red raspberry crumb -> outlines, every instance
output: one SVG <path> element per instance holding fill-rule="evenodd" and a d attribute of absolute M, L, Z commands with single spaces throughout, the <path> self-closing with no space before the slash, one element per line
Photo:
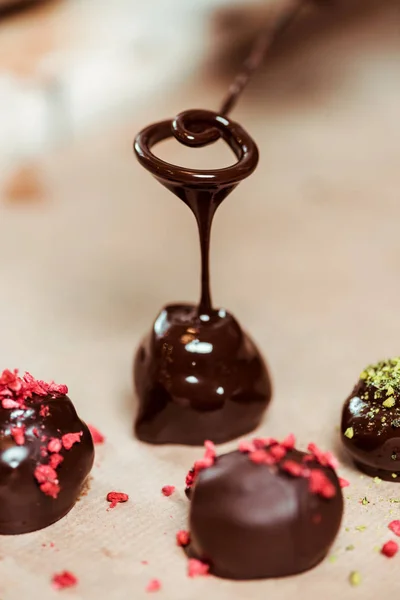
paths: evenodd
<path fill-rule="evenodd" d="M 389 523 L 388 527 L 396 536 L 400 536 L 400 520 L 393 520 L 393 521 Z"/>
<path fill-rule="evenodd" d="M 161 582 L 157 579 L 153 579 L 151 580 L 150 580 L 146 587 L 146 592 L 155 592 L 160 590 L 161 588 Z"/>
<path fill-rule="evenodd" d="M 397 542 L 391 540 L 387 542 L 382 546 L 381 551 L 382 554 L 390 558 L 397 554 L 399 547 L 397 543 Z"/>
<path fill-rule="evenodd" d="M 51 455 L 49 459 L 49 465 L 54 469 L 55 469 L 63 462 L 64 458 L 60 454 L 56 453 L 55 453 Z"/>
<path fill-rule="evenodd" d="M 252 462 L 256 464 L 260 464 L 271 465 L 275 463 L 275 459 L 265 450 L 263 449 L 259 449 L 249 454 L 249 458 Z"/>
<path fill-rule="evenodd" d="M 170 485 L 166 485 L 161 490 L 163 495 L 167 497 L 171 496 L 174 492 L 176 488 L 175 487 L 175 486 Z"/>
<path fill-rule="evenodd" d="M 47 393 L 56 393 L 62 395 L 66 395 L 68 392 L 68 388 L 66 385 L 62 384 L 57 384 L 53 381 L 51 381 L 51 382 L 47 384 L 43 382 L 39 382 L 42 384 L 46 387 L 47 387 Z"/>
<path fill-rule="evenodd" d="M 62 437 L 62 443 L 65 449 L 68 450 L 72 448 L 72 447 L 75 443 L 79 443 L 81 441 L 81 437 L 83 434 L 82 430 L 81 432 L 64 434 Z"/>
<path fill-rule="evenodd" d="M 290 433 L 281 443 L 281 445 L 285 447 L 285 448 L 289 450 L 294 448 L 295 446 L 295 437 L 293 433 Z"/>
<path fill-rule="evenodd" d="M 276 461 L 283 459 L 287 452 L 286 448 L 281 445 L 278 444 L 271 446 L 268 451 Z"/>
<path fill-rule="evenodd" d="M 40 416 L 44 418 L 48 416 L 50 411 L 48 406 L 46 405 L 41 405 L 40 410 L 39 412 Z"/>
<path fill-rule="evenodd" d="M 199 576 L 204 576 L 208 575 L 209 571 L 209 565 L 199 560 L 195 559 L 189 559 L 188 564 L 188 576 L 193 578 Z"/>
<path fill-rule="evenodd" d="M 92 436 L 93 442 L 95 444 L 103 444 L 105 440 L 105 436 L 97 429 L 93 426 L 92 425 L 88 425 L 88 427 Z"/>
<path fill-rule="evenodd" d="M 117 492 L 113 491 L 107 494 L 107 501 L 111 503 L 109 508 L 111 509 L 115 507 L 118 503 L 123 503 L 127 501 L 128 501 L 129 497 L 127 494 L 121 492 Z"/>
<path fill-rule="evenodd" d="M 212 459 L 214 460 L 216 456 L 216 449 L 215 445 L 212 441 L 207 440 L 204 442 L 205 450 L 204 459 Z"/>
<path fill-rule="evenodd" d="M 34 472 L 34 476 L 40 485 L 40 488 L 42 492 L 56 499 L 60 490 L 59 482 L 57 478 L 57 474 L 55 470 L 49 465 L 38 465 Z"/>
<path fill-rule="evenodd" d="M 240 442 L 238 447 L 239 451 L 243 453 L 248 453 L 253 452 L 257 449 L 256 448 L 253 442 L 249 442 L 249 441 L 244 440 Z"/>
<path fill-rule="evenodd" d="M 48 455 L 48 453 L 46 449 L 47 448 L 41 447 L 40 451 L 40 455 L 44 458 L 46 458 Z"/>
<path fill-rule="evenodd" d="M 343 478 L 339 477 L 339 483 L 341 488 L 344 488 L 349 486 L 350 484 L 351 483 L 347 480 Z"/>
<path fill-rule="evenodd" d="M 265 449 L 269 446 L 277 443 L 276 439 L 270 438 L 254 438 L 252 441 L 254 446 L 256 450 L 261 449 Z"/>
<path fill-rule="evenodd" d="M 194 468 L 190 469 L 186 476 L 185 481 L 186 487 L 188 488 L 192 487 L 193 484 L 195 479 Z"/>
<path fill-rule="evenodd" d="M 13 438 L 16 444 L 20 446 L 24 444 L 25 440 L 25 431 L 26 427 L 24 426 L 20 426 L 16 427 L 12 427 L 10 430 L 11 435 Z"/>
<path fill-rule="evenodd" d="M 61 440 L 56 438 L 52 438 L 49 442 L 47 448 L 49 452 L 53 453 L 57 453 L 62 449 L 62 445 Z"/>
<path fill-rule="evenodd" d="M 189 531 L 183 530 L 181 530 L 177 532 L 176 537 L 177 545 L 183 547 L 187 546 L 190 542 L 190 535 Z"/>
<path fill-rule="evenodd" d="M 285 460 L 281 465 L 281 469 L 293 476 L 296 477 L 303 477 L 307 472 L 307 471 L 304 467 L 304 466 L 292 460 Z"/>
<path fill-rule="evenodd" d="M 322 470 L 316 469 L 310 472 L 309 477 L 309 488 L 311 492 L 319 495 L 324 498 L 329 499 L 336 495 L 336 491 L 335 487 Z"/>
<path fill-rule="evenodd" d="M 307 448 L 308 450 L 322 466 L 328 466 L 334 469 L 338 468 L 338 461 L 331 452 L 324 452 L 318 448 L 317 444 L 310 443 Z"/>
<path fill-rule="evenodd" d="M 2 407 L 5 409 L 9 409 L 20 408 L 20 404 L 17 402 L 11 399 L 3 399 L 2 402 Z"/>
<path fill-rule="evenodd" d="M 78 583 L 78 579 L 71 572 L 67 571 L 63 571 L 63 572 L 56 574 L 52 577 L 52 585 L 56 590 L 60 590 L 66 588 L 74 587 Z"/>

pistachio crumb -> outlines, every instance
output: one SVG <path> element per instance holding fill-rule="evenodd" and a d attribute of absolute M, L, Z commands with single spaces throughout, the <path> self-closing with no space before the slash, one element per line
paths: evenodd
<path fill-rule="evenodd" d="M 398 473 L 392 473 L 392 478 L 396 479 L 398 475 L 396 474 Z"/>
<path fill-rule="evenodd" d="M 329 562 L 331 563 L 335 563 L 337 560 L 337 556 L 335 555 L 331 555 L 329 558 Z"/>
<path fill-rule="evenodd" d="M 353 544 L 349 544 L 351 545 L 346 546 L 345 550 L 347 551 L 351 551 L 355 549 L 355 546 Z"/>
<path fill-rule="evenodd" d="M 354 435 L 354 431 L 353 427 L 348 427 L 344 433 L 345 437 L 349 438 L 347 439 L 352 439 Z"/>
<path fill-rule="evenodd" d="M 349 579 L 350 583 L 352 586 L 356 586 L 360 585 L 361 581 L 361 576 L 359 572 L 357 571 L 352 571 L 350 574 Z"/>
<path fill-rule="evenodd" d="M 355 527 L 355 530 L 362 532 L 366 530 L 367 528 L 368 527 L 364 525 L 360 525 Z"/>
<path fill-rule="evenodd" d="M 361 504 L 365 506 L 366 505 L 370 503 L 368 499 L 366 498 L 368 497 L 364 497 L 363 499 L 362 497 Z"/>
<path fill-rule="evenodd" d="M 374 483 L 378 485 L 382 482 L 381 478 L 377 477 L 374 477 L 373 480 Z"/>

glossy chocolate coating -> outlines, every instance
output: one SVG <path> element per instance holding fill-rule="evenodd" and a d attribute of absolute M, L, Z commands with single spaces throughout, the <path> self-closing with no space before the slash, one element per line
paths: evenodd
<path fill-rule="evenodd" d="M 206 438 L 221 443 L 250 431 L 258 425 L 271 397 L 271 384 L 263 360 L 254 344 L 231 314 L 213 309 L 211 299 L 209 269 L 209 254 L 211 227 L 216 209 L 242 179 L 250 175 L 258 164 L 258 150 L 250 136 L 236 123 L 209 111 L 194 110 L 182 113 L 172 121 L 166 121 L 149 126 L 138 135 L 135 141 L 135 150 L 138 160 L 165 186 L 186 204 L 194 214 L 199 232 L 201 255 L 201 298 L 198 306 L 182 305 L 166 306 L 157 318 L 151 331 L 138 350 L 134 366 L 134 378 L 139 404 L 135 427 L 136 435 L 142 440 L 153 443 L 175 443 L 201 445 Z M 234 165 L 223 169 L 197 171 L 166 163 L 151 153 L 151 146 L 173 135 L 183 144 L 195 147 L 207 145 L 221 137 L 228 143 L 239 161 Z"/>
<path fill-rule="evenodd" d="M 294 477 L 273 466 L 254 464 L 246 454 L 236 451 L 217 457 L 215 465 L 200 472 L 192 489 L 189 524 L 191 541 L 188 551 L 189 555 L 210 564 L 210 571 L 220 577 L 234 579 L 251 579 L 288 576 L 310 569 L 324 558 L 339 529 L 343 511 L 343 499 L 338 479 L 333 469 L 321 466 L 317 461 L 307 462 L 307 468 L 322 470 L 335 487 L 336 493 L 332 499 L 325 499 L 310 492 L 308 479 L 301 477 Z M 304 453 L 291 449 L 285 458 L 301 464 Z"/>
<path fill-rule="evenodd" d="M 140 404 L 136 425 L 136 435 L 144 441 L 162 443 L 202 444 L 206 438 L 218 443 L 223 442 L 251 431 L 258 425 L 271 396 L 271 386 L 264 362 L 252 340 L 243 331 L 234 317 L 222 310 L 199 316 L 197 307 L 189 305 L 166 306 L 157 319 L 150 334 L 146 337 L 137 354 L 135 364 L 135 382 Z"/>
<path fill-rule="evenodd" d="M 368 385 L 365 381 L 359 380 L 343 407 L 341 427 L 341 438 L 344 445 L 359 469 L 371 476 L 376 476 L 389 481 L 400 481 L 400 397 L 399 390 L 395 390 L 395 396 L 396 404 L 392 407 L 385 407 L 382 403 L 384 396 L 376 400 L 375 395 L 378 390 L 373 386 Z M 351 430 L 353 434 L 350 439 L 344 432 Z"/>
<path fill-rule="evenodd" d="M 76 502 L 93 465 L 94 455 L 94 448 L 91 434 L 85 423 L 80 420 L 71 401 L 67 396 L 55 393 L 43 397 L 35 396 L 25 400 L 27 409 L 0 409 L 0 534 L 21 534 L 41 529 L 50 525 L 60 519 L 70 511 Z M 66 433 L 77 433 L 83 431 L 80 442 L 74 444 L 68 451 L 63 448 L 59 452 L 64 460 L 57 468 L 60 491 L 56 499 L 42 492 L 34 476 L 35 467 L 48 463 L 48 456 L 42 456 L 43 448 L 47 447 L 48 439 L 59 438 Z M 10 429 L 16 426 L 25 426 L 25 442 L 18 446 L 10 433 Z M 41 406 L 49 406 L 48 416 L 40 416 Z M 42 442 L 42 436 L 46 436 L 46 440 Z"/>

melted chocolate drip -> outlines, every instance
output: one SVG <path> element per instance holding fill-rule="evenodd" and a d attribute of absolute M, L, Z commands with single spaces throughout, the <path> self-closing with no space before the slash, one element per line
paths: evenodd
<path fill-rule="evenodd" d="M 342 442 L 360 470 L 371 476 L 394 482 L 400 482 L 400 410 L 399 405 L 400 395 L 397 389 L 395 394 L 396 402 L 393 407 L 386 407 L 382 405 L 383 400 L 377 401 L 374 396 L 379 391 L 373 386 L 367 385 L 363 380 L 359 380 L 343 407 L 341 427 L 341 434 Z"/>
<path fill-rule="evenodd" d="M 301 477 L 294 477 L 274 466 L 254 464 L 246 454 L 237 451 L 217 457 L 215 465 L 199 472 L 192 490 L 189 523 L 191 543 L 188 549 L 189 555 L 210 564 L 210 571 L 217 576 L 233 579 L 252 579 L 292 575 L 310 569 L 325 557 L 339 529 L 343 511 L 343 499 L 338 479 L 333 469 L 321 466 L 316 460 L 306 463 L 309 470 L 321 469 L 335 487 L 336 495 L 328 500 L 310 492 L 308 479 Z M 285 459 L 301 464 L 305 454 L 296 450 L 290 450 Z"/>
<path fill-rule="evenodd" d="M 139 349 L 135 362 L 134 373 L 135 385 L 139 400 L 139 409 L 135 430 L 140 439 L 154 443 L 202 444 L 208 438 L 218 442 L 223 442 L 250 431 L 257 426 L 271 397 L 271 386 L 266 367 L 254 344 L 231 315 L 212 309 L 209 278 L 209 246 L 212 220 L 217 208 L 242 179 L 250 175 L 258 164 L 258 150 L 250 136 L 237 124 L 210 111 L 194 110 L 182 113 L 174 120 L 151 125 L 137 136 L 134 149 L 140 162 L 165 186 L 188 205 L 195 216 L 200 236 L 202 268 L 200 303 L 198 307 L 177 305 L 166 307 L 157 319 L 151 332 Z M 167 163 L 152 154 L 151 146 L 172 135 L 186 145 L 197 147 L 207 145 L 222 136 L 239 159 L 235 165 L 223 169 L 195 171 Z"/>
<path fill-rule="evenodd" d="M 35 396 L 25 401 L 27 408 L 23 410 L 19 409 L 7 410 L 0 407 L 0 496 L 0 534 L 21 534 L 41 529 L 50 525 L 63 517 L 72 509 L 80 494 L 92 467 L 94 459 L 94 448 L 91 434 L 84 422 L 80 420 L 71 401 L 66 395 L 51 394 L 44 397 Z M 60 439 L 64 434 L 82 432 L 80 443 L 75 443 L 69 450 L 61 449 L 59 453 L 64 459 L 56 469 L 60 487 L 57 499 L 45 494 L 40 488 L 34 476 L 35 467 L 48 463 L 48 457 L 42 455 L 50 438 Z M 9 430 L 16 425 L 25 427 L 23 444 L 17 445 Z M 47 406 L 50 412 L 47 416 L 40 416 L 41 406 Z M 46 440 L 42 441 L 42 436 L 46 436 Z"/>

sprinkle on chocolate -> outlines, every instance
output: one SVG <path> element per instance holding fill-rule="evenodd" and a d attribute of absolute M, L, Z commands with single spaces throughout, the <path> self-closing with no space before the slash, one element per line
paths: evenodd
<path fill-rule="evenodd" d="M 389 558 L 391 558 L 396 555 L 399 549 L 397 542 L 390 540 L 383 545 L 381 549 L 381 553 L 385 556 Z"/>
<path fill-rule="evenodd" d="M 319 495 L 324 498 L 329 499 L 334 497 L 336 493 L 335 487 L 322 470 L 316 469 L 310 472 L 309 479 L 309 486 L 311 492 Z"/>
<path fill-rule="evenodd" d="M 56 574 L 52 577 L 52 585 L 54 589 L 59 590 L 76 586 L 78 582 L 78 580 L 75 575 L 68 571 L 63 571 L 63 572 Z"/>
<path fill-rule="evenodd" d="M 151 580 L 150 580 L 146 587 L 146 592 L 156 592 L 160 590 L 161 588 L 161 582 L 157 579 L 153 579 Z"/>
<path fill-rule="evenodd" d="M 360 379 L 364 381 L 367 386 L 374 389 L 374 393 L 375 399 L 379 400 L 383 397 L 392 397 L 400 387 L 400 357 L 395 357 L 395 358 L 384 360 L 369 366 L 360 374 Z"/>
<path fill-rule="evenodd" d="M 57 498 L 60 488 L 59 483 L 55 469 L 48 465 L 38 465 L 34 472 L 34 476 L 40 485 L 40 488 L 42 492 L 54 498 Z"/>
<path fill-rule="evenodd" d="M 44 418 L 48 416 L 50 411 L 48 406 L 46 405 L 41 405 L 40 412 L 40 416 L 42 416 Z"/>
<path fill-rule="evenodd" d="M 63 435 L 62 438 L 62 444 L 66 450 L 68 450 L 72 448 L 72 447 L 75 443 L 79 443 L 81 441 L 81 437 L 83 434 L 82 430 L 81 432 L 73 433 L 68 433 Z"/>
<path fill-rule="evenodd" d="M 128 494 L 124 494 L 126 493 L 112 491 L 107 494 L 107 501 L 111 503 L 110 504 L 109 509 L 115 508 L 115 507 L 118 503 L 122 503 L 126 502 L 130 499 L 129 498 Z"/>
<path fill-rule="evenodd" d="M 208 440 L 204 442 L 205 450 L 204 457 L 196 462 L 192 468 L 186 476 L 186 487 L 191 489 L 199 472 L 202 470 L 210 467 L 214 464 L 216 456 L 216 451 L 215 446 L 212 442 Z"/>
<path fill-rule="evenodd" d="M 49 442 L 47 446 L 48 451 L 52 453 L 59 453 L 62 448 L 62 444 L 61 440 L 56 438 L 52 438 Z"/>
<path fill-rule="evenodd" d="M 353 427 L 349 427 L 345 430 L 344 434 L 348 439 L 352 439 L 354 436 L 354 431 Z"/>
<path fill-rule="evenodd" d="M 190 542 L 190 535 L 189 531 L 185 530 L 179 530 L 176 535 L 176 539 L 177 545 L 183 547 L 187 546 Z"/>
<path fill-rule="evenodd" d="M 400 537 L 400 520 L 394 520 L 389 523 L 388 527 L 395 535 Z"/>
<path fill-rule="evenodd" d="M 347 480 L 341 477 L 339 477 L 339 483 L 341 488 L 344 488 L 350 486 L 350 482 Z"/>
<path fill-rule="evenodd" d="M 204 576 L 208 575 L 209 571 L 209 565 L 197 559 L 189 559 L 188 564 L 188 576 L 192 578 L 200 576 Z"/>
<path fill-rule="evenodd" d="M 171 496 L 174 492 L 176 488 L 172 485 L 166 485 L 161 490 L 163 495 L 167 497 Z"/>
<path fill-rule="evenodd" d="M 23 426 L 17 426 L 10 429 L 11 436 L 12 436 L 16 444 L 20 446 L 24 445 L 25 441 L 25 431 L 26 427 L 22 425 Z"/>
<path fill-rule="evenodd" d="M 96 428 L 92 425 L 88 425 L 88 427 L 92 436 L 93 442 L 95 445 L 99 445 L 104 443 L 105 441 L 105 436 Z"/>

